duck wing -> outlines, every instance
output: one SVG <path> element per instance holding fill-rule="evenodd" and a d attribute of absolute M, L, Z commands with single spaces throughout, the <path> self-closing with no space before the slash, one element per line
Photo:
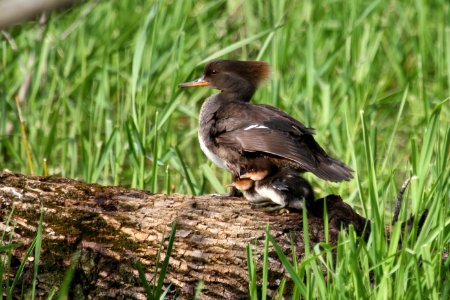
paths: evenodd
<path fill-rule="evenodd" d="M 215 141 L 219 144 L 236 150 L 245 155 L 246 152 L 257 152 L 274 155 L 291 161 L 297 164 L 299 168 L 306 170 L 325 180 L 336 182 L 352 179 L 352 170 L 343 163 L 330 157 L 326 153 L 315 140 L 313 136 L 313 129 L 308 128 L 287 114 L 271 106 L 265 105 L 256 105 L 240 102 L 227 104 L 227 110 L 220 110 L 216 113 L 221 114 L 217 120 Z"/>

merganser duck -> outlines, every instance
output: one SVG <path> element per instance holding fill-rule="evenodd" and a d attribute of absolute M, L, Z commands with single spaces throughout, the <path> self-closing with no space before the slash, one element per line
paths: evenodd
<path fill-rule="evenodd" d="M 180 88 L 207 86 L 219 89 L 220 93 L 215 94 L 207 98 L 200 110 L 198 135 L 201 148 L 208 158 L 220 167 L 226 169 L 231 172 L 235 181 L 241 174 L 243 169 L 253 165 L 254 159 L 262 159 L 279 169 L 287 167 L 300 172 L 308 171 L 325 180 L 335 182 L 352 179 L 352 169 L 341 162 L 330 157 L 315 140 L 313 136 L 314 130 L 306 127 L 289 115 L 278 109 L 269 105 L 249 103 L 259 85 L 270 77 L 270 67 L 267 63 L 259 61 L 242 61 L 220 60 L 208 63 L 205 67 L 203 76 L 196 80 L 180 84 Z"/>
<path fill-rule="evenodd" d="M 263 171 L 246 176 L 246 175 L 235 181 L 230 185 L 242 191 L 244 196 L 253 207 L 262 209 L 266 211 L 276 211 L 284 208 L 300 210 L 304 207 L 309 207 L 314 201 L 314 193 L 311 185 L 294 170 L 285 168 L 280 171 L 271 175 Z"/>

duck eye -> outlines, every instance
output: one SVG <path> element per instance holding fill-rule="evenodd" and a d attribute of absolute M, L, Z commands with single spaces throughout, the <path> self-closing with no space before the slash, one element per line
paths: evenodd
<path fill-rule="evenodd" d="M 214 68 L 211 72 L 213 74 L 217 74 L 217 72 Z"/>

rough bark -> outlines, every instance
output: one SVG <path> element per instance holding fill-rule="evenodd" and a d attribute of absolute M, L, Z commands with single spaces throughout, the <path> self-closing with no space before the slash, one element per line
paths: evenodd
<path fill-rule="evenodd" d="M 0 231 L 12 232 L 12 240 L 23 245 L 13 251 L 13 267 L 17 267 L 30 243 L 35 236 L 41 209 L 44 213 L 44 235 L 40 262 L 38 289 L 40 295 L 46 295 L 52 287 L 60 286 L 63 276 L 69 265 L 71 256 L 78 250 L 81 254 L 71 288 L 72 296 L 78 295 L 82 298 L 124 298 L 145 299 L 145 294 L 135 266 L 135 261 L 140 261 L 147 272 L 147 279 L 152 281 L 155 264 L 155 258 L 165 231 L 166 235 L 164 243 L 166 247 L 172 221 L 177 220 L 177 230 L 174 247 L 165 283 L 172 283 L 174 290 L 183 298 L 191 298 L 199 281 L 205 282 L 201 299 L 234 299 L 247 297 L 248 285 L 246 250 L 247 243 L 251 243 L 259 262 L 262 255 L 265 225 L 269 224 L 271 234 L 289 256 L 292 239 L 300 257 L 304 252 L 302 214 L 297 212 L 278 214 L 269 214 L 251 208 L 245 199 L 213 195 L 195 197 L 183 195 L 164 195 L 110 186 L 102 186 L 63 178 L 27 176 L 0 171 Z M 353 224 L 359 234 L 363 232 L 366 220 L 358 215 L 336 195 L 325 198 L 329 213 L 329 240 L 334 242 L 341 227 Z M 319 210 L 308 216 L 310 240 L 314 243 L 325 240 L 323 219 Z M 276 289 L 278 283 L 286 274 L 274 251 L 270 247 L 269 274 L 270 288 Z M 31 286 L 33 264 L 31 260 L 26 267 L 23 279 L 25 290 Z M 6 226 L 9 213 L 14 208 L 10 226 Z"/>

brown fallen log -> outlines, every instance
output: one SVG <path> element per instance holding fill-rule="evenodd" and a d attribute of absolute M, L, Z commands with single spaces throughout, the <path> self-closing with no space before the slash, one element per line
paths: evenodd
<path fill-rule="evenodd" d="M 166 286 L 171 283 L 174 291 L 184 298 L 191 299 L 198 281 L 203 281 L 202 299 L 227 299 L 246 298 L 248 291 L 248 280 L 246 250 L 247 243 L 251 243 L 256 251 L 256 258 L 261 262 L 265 225 L 269 224 L 271 234 L 286 253 L 290 253 L 292 237 L 299 256 L 304 253 L 302 213 L 269 214 L 251 208 L 245 199 L 213 195 L 198 196 L 152 194 L 145 191 L 93 184 L 57 177 L 27 176 L 0 171 L 0 232 L 13 230 L 12 241 L 24 245 L 14 250 L 12 268 L 17 268 L 36 233 L 41 210 L 44 214 L 42 249 L 37 287 L 39 295 L 47 295 L 51 288 L 60 286 L 71 257 L 78 250 L 81 254 L 71 286 L 71 296 L 81 295 L 85 298 L 124 298 L 145 299 L 145 293 L 134 263 L 140 260 L 146 271 L 147 280 L 152 280 L 155 267 L 155 258 L 164 233 L 166 247 L 172 222 L 176 219 L 177 227 L 173 252 L 170 258 L 168 272 L 165 279 Z M 323 200 L 327 203 L 329 218 L 329 237 L 331 242 L 336 241 L 338 232 L 341 228 L 352 224 L 360 235 L 363 231 L 367 221 L 357 214 L 337 196 L 329 196 Z M 313 244 L 325 240 L 324 226 L 320 211 L 316 211 L 308 217 L 310 239 Z M 270 247 L 269 269 L 270 289 L 275 290 L 279 282 L 286 274 L 273 249 Z M 31 259 L 27 264 L 22 279 L 25 291 L 30 288 L 33 271 L 33 263 Z M 6 226 L 7 217 L 14 206 L 14 211 L 11 222 L 14 226 Z"/>

